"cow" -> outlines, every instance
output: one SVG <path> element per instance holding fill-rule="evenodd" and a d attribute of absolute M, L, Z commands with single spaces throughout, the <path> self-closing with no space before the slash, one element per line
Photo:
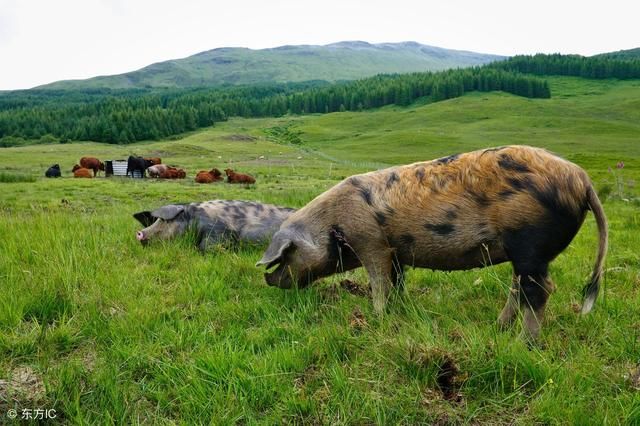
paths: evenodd
<path fill-rule="evenodd" d="M 158 165 L 162 163 L 161 158 L 157 157 L 151 157 L 147 158 L 143 158 L 146 160 L 150 162 L 152 166 L 153 165 Z"/>
<path fill-rule="evenodd" d="M 186 177 L 186 173 L 183 169 L 179 169 L 174 167 L 168 167 L 166 171 L 162 172 L 159 177 L 165 179 L 181 179 Z"/>
<path fill-rule="evenodd" d="M 224 170 L 227 176 L 227 183 L 238 183 L 251 184 L 255 183 L 255 179 L 251 176 L 246 174 L 242 174 L 234 172 L 233 170 L 228 168 Z"/>
<path fill-rule="evenodd" d="M 191 229 L 195 232 L 199 249 L 203 251 L 215 244 L 226 242 L 237 243 L 241 242 L 256 243 L 267 241 L 289 215 L 295 211 L 294 209 L 256 202 L 232 200 L 212 200 L 197 203 L 165 205 L 153 211 L 142 211 L 133 215 L 145 228 L 136 232 L 136 238 L 144 245 L 154 240 L 168 240 L 184 234 Z"/>
<path fill-rule="evenodd" d="M 61 170 L 59 164 L 55 164 L 50 167 L 46 170 L 45 175 L 48 178 L 54 178 L 61 177 Z"/>
<path fill-rule="evenodd" d="M 160 177 L 163 173 L 167 171 L 169 167 L 167 165 L 161 164 L 157 164 L 149 167 L 147 170 L 149 177 L 156 178 Z"/>
<path fill-rule="evenodd" d="M 98 159 L 94 157 L 82 157 L 80 160 L 80 166 L 87 169 L 93 170 L 94 177 L 97 176 L 98 171 L 105 171 L 104 163 Z"/>
<path fill-rule="evenodd" d="M 555 287 L 548 273 L 548 264 L 568 246 L 580 228 L 588 209 L 594 214 L 599 234 L 597 257 L 590 281 L 584 288 L 583 315 L 591 310 L 597 297 L 607 248 L 608 234 L 606 216 L 590 179 L 583 169 L 542 149 L 525 146 L 506 146 L 451 156 L 435 160 L 390 168 L 350 177 L 323 193 L 288 218 L 276 233 L 258 265 L 277 269 L 264 275 L 267 283 L 281 288 L 304 287 L 322 277 L 363 266 L 369 275 L 375 312 L 383 313 L 391 284 L 402 287 L 405 266 L 451 271 L 493 265 L 509 261 L 513 267 L 512 288 L 498 320 L 499 325 L 505 327 L 513 322 L 520 309 L 524 315 L 522 338 L 531 342 L 537 338 L 548 297 Z"/>
<path fill-rule="evenodd" d="M 223 181 L 222 173 L 216 168 L 215 168 L 210 171 L 201 171 L 196 175 L 195 180 L 196 183 L 212 183 L 218 181 Z"/>
<path fill-rule="evenodd" d="M 79 165 L 75 165 L 73 169 L 72 170 L 75 178 L 90 178 L 94 177 L 91 170 L 86 168 L 80 167 Z"/>
<path fill-rule="evenodd" d="M 140 157 L 128 156 L 126 176 L 129 176 L 130 173 L 132 178 L 134 176 L 134 172 L 139 171 L 142 177 L 145 178 L 145 170 L 149 167 L 153 165 L 150 161 Z"/>

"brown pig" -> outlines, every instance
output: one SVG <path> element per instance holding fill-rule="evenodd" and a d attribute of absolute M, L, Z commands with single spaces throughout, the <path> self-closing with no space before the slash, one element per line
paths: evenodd
<path fill-rule="evenodd" d="M 276 233 L 258 265 L 278 268 L 265 275 L 267 283 L 283 288 L 304 287 L 322 277 L 363 266 L 369 275 L 375 311 L 383 313 L 391 284 L 402 284 L 404 266 L 450 271 L 482 267 L 509 261 L 513 267 L 513 286 L 499 319 L 500 326 L 512 323 L 519 309 L 524 313 L 523 338 L 535 339 L 538 334 L 548 296 L 555 287 L 548 274 L 548 264 L 568 246 L 580 228 L 588 210 L 593 211 L 599 231 L 599 244 L 595 266 L 589 283 L 585 286 L 582 313 L 589 312 L 597 298 L 607 246 L 608 232 L 605 214 L 588 175 L 581 168 L 542 149 L 524 146 L 509 146 L 461 154 L 430 161 L 395 167 L 350 177 L 317 197 L 287 219 Z"/>

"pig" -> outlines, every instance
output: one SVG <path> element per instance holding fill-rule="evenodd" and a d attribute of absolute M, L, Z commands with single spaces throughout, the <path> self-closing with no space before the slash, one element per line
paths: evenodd
<path fill-rule="evenodd" d="M 165 205 L 153 211 L 142 211 L 133 215 L 145 228 L 136 232 L 136 238 L 144 245 L 153 240 L 167 240 L 184 234 L 191 229 L 196 231 L 198 248 L 204 252 L 208 247 L 225 241 L 235 243 L 241 242 L 256 243 L 268 240 L 288 216 L 295 211 L 294 209 L 255 202 L 231 200 L 212 200 L 198 203 Z"/>
<path fill-rule="evenodd" d="M 493 265 L 509 261 L 513 267 L 512 288 L 498 320 L 500 326 L 505 327 L 513 322 L 518 312 L 523 311 L 522 338 L 533 341 L 538 337 L 548 297 L 555 287 L 548 273 L 548 264 L 567 247 L 579 230 L 588 209 L 593 212 L 599 232 L 597 257 L 590 281 L 585 285 L 582 313 L 587 314 L 592 309 L 598 294 L 607 247 L 608 235 L 606 216 L 587 173 L 578 166 L 539 148 L 524 146 L 505 146 L 449 156 L 435 160 L 390 168 L 350 177 L 320 195 L 288 218 L 280 227 L 257 266 L 276 269 L 265 274 L 267 284 L 281 288 L 304 287 L 322 277 L 364 266 L 370 278 L 374 310 L 383 313 L 392 284 L 402 288 L 405 266 L 447 271 L 462 270 Z"/>

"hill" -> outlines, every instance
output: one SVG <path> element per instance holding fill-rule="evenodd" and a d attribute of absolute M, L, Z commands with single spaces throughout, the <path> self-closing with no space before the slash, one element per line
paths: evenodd
<path fill-rule="evenodd" d="M 640 48 L 633 48 L 635 49 L 630 49 L 604 53 L 603 54 L 593 55 L 596 57 L 604 57 L 612 59 L 628 59 L 632 60 L 636 59 L 640 59 Z"/>
<path fill-rule="evenodd" d="M 62 89 L 66 90 L 103 88 L 120 89 L 163 87 L 177 88 L 318 80 L 331 81 L 352 80 L 383 73 L 402 73 L 420 71 L 434 71 L 452 68 L 479 65 L 504 58 L 502 56 L 447 49 L 410 42 L 371 44 L 361 41 L 347 41 L 322 46 L 312 45 L 290 45 L 258 50 L 227 47 L 210 50 L 184 58 L 156 63 L 135 71 L 118 75 L 96 77 L 84 80 L 72 80 L 60 81 L 37 87 L 41 89 Z"/>
<path fill-rule="evenodd" d="M 474 93 L 438 103 L 386 107 L 367 111 L 251 119 L 236 118 L 172 141 L 155 141 L 126 146 L 90 142 L 5 148 L 0 156 L 0 175 L 30 174 L 31 181 L 3 184 L 0 193 L 0 275 L 6 296 L 0 300 L 0 394 L 0 416 L 14 406 L 31 408 L 35 403 L 55 409 L 59 419 L 73 423 L 94 423 L 97 414 L 126 423 L 191 423 L 308 424 L 639 424 L 640 418 L 638 346 L 640 306 L 640 213 L 638 209 L 640 148 L 636 142 L 640 126 L 640 80 L 591 80 L 569 77 L 551 77 L 551 99 L 528 99 L 504 93 Z M 344 177 L 390 165 L 413 162 L 469 150 L 522 142 L 548 148 L 587 169 L 604 201 L 610 225 L 610 249 L 602 295 L 592 313 L 583 317 L 574 312 L 595 257 L 596 230 L 592 214 L 568 249 L 549 268 L 558 290 L 551 296 L 539 346 L 528 347 L 516 337 L 520 327 L 499 331 L 494 321 L 509 292 L 512 277 L 510 265 L 447 273 L 416 269 L 407 271 L 406 293 L 393 296 L 385 317 L 376 317 L 366 293 L 367 276 L 360 270 L 328 278 L 306 289 L 286 291 L 267 286 L 256 264 L 262 248 L 221 248 L 203 255 L 187 239 L 142 247 L 134 238 L 138 226 L 130 214 L 165 204 L 218 198 L 256 200 L 299 208 Z M 162 156 L 165 163 L 186 167 L 191 179 L 196 170 L 230 166 L 255 175 L 259 183 L 247 187 L 224 184 L 198 185 L 190 179 L 178 181 L 102 178 L 84 180 L 69 178 L 71 166 L 84 154 L 106 159 L 126 158 L 130 153 Z M 61 164 L 64 178 L 46 180 L 41 173 L 53 163 Z M 289 134 L 301 140 L 297 145 L 286 143 Z"/>

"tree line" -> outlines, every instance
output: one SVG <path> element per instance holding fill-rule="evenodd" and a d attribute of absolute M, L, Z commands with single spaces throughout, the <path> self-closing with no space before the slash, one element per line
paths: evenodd
<path fill-rule="evenodd" d="M 155 140 L 209 126 L 233 116 L 250 117 L 261 117 L 346 111 L 360 111 L 392 104 L 403 106 L 425 97 L 434 102 L 457 97 L 469 91 L 503 91 L 526 97 L 549 98 L 550 92 L 547 82 L 539 78 L 487 67 L 443 71 L 394 75 L 381 75 L 356 81 L 331 84 L 324 82 L 314 82 L 217 88 L 113 91 L 106 89 L 78 92 L 50 91 L 25 91 L 0 95 L 0 146 L 18 145 L 26 140 L 39 140 L 43 142 L 86 140 L 123 144 L 146 140 Z"/>
<path fill-rule="evenodd" d="M 498 69 L 515 72 L 545 76 L 557 75 L 564 76 L 572 76 L 596 79 L 614 78 L 619 79 L 631 79 L 640 78 L 640 61 L 636 58 L 625 59 L 604 55 L 589 57 L 577 55 L 547 54 L 538 54 L 533 56 L 521 55 L 515 56 L 506 60 L 492 63 L 488 66 Z"/>

